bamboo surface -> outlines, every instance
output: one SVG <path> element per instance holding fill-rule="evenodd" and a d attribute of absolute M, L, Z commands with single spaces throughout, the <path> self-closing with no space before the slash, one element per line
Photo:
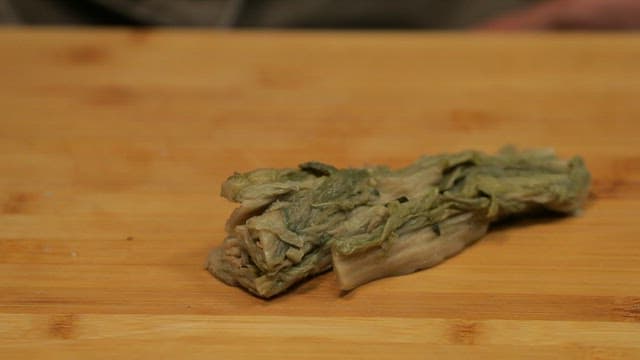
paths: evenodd
<path fill-rule="evenodd" d="M 640 36 L 633 34 L 508 35 L 431 33 L 153 31 L 7 28 L 0 30 L 0 359 L 105 359 L 132 358 L 185 359 L 418 359 L 427 358 L 640 359 L 640 56 Z M 560 156 L 582 155 L 593 175 L 592 196 L 579 217 L 519 221 L 495 227 L 482 241 L 439 266 L 415 274 L 376 281 L 345 294 L 339 291 L 333 273 L 324 274 L 271 301 L 259 300 L 238 289 L 221 284 L 202 268 L 208 251 L 223 241 L 225 220 L 234 206 L 218 196 L 220 184 L 232 173 L 262 167 L 290 167 L 313 159 L 343 167 L 369 164 L 406 165 L 421 155 L 470 149 L 494 152 L 503 145 L 555 148 Z"/>

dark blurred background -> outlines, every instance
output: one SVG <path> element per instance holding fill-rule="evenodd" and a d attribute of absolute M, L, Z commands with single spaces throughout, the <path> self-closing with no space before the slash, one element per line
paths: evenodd
<path fill-rule="evenodd" d="M 0 24 L 51 25 L 183 26 L 228 27 L 378 29 L 459 29 L 474 28 L 497 29 L 636 29 L 640 27 L 640 0 L 395 0 L 180 0 L 0 0 Z"/>
<path fill-rule="evenodd" d="M 230 27 L 376 29 L 384 28 L 411 29 L 460 29 L 475 28 L 508 30 L 531 29 L 549 30 L 566 29 L 640 29 L 640 0 L 395 0 L 195 0 L 0 0 L 0 24 L 51 25 L 185 26 Z"/>
<path fill-rule="evenodd" d="M 341 0 L 183 0 L 0 0 L 4 5 L 5 21 L 33 24 L 68 24 L 214 26 L 332 28 L 450 28 L 470 26 L 495 15 L 527 4 L 531 0 L 497 0 L 489 1 L 467 0 Z"/>

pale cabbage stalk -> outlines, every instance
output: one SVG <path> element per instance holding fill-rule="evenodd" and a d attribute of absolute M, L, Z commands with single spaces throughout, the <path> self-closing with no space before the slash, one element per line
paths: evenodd
<path fill-rule="evenodd" d="M 578 210 L 587 198 L 590 176 L 581 159 L 577 157 L 567 161 L 558 158 L 548 149 L 522 151 L 506 148 L 492 156 L 474 151 L 423 157 L 408 167 L 397 170 L 380 167 L 356 169 L 337 169 L 329 165 L 318 163 L 303 163 L 299 169 L 261 169 L 231 176 L 222 186 L 222 196 L 241 205 L 232 214 L 226 225 L 227 236 L 222 245 L 210 254 L 206 267 L 214 275 L 227 284 L 239 286 L 260 297 L 269 298 L 285 291 L 297 283 L 334 267 L 341 289 L 348 290 L 378 278 L 409 273 L 433 266 L 458 253 L 485 234 L 490 223 L 510 216 L 523 215 L 542 210 L 570 214 Z"/>

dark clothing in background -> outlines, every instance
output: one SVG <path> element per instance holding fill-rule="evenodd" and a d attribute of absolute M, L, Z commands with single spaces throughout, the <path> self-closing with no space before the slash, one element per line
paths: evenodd
<path fill-rule="evenodd" d="M 346 28 L 462 28 L 471 26 L 489 18 L 525 5 L 533 0 L 341 0 L 153 0 L 0 0 L 0 23 L 47 25 L 109 25 L 243 27 Z"/>

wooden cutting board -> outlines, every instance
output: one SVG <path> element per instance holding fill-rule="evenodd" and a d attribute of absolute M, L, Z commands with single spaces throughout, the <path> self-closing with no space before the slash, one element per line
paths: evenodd
<path fill-rule="evenodd" d="M 501 358 L 638 359 L 640 355 L 640 36 L 619 34 L 507 35 L 426 33 L 248 32 L 9 29 L 0 30 L 0 359 L 117 359 L 121 358 L 212 359 L 421 359 Z M 561 156 L 583 155 L 594 177 L 591 199 L 580 217 L 516 222 L 496 228 L 483 240 L 443 265 L 411 275 L 381 280 L 342 295 L 332 273 L 325 274 L 272 301 L 259 300 L 238 289 L 225 286 L 202 269 L 207 252 L 223 240 L 225 219 L 234 206 L 218 196 L 220 183 L 233 172 L 262 167 L 290 167 L 312 159 L 343 166 L 370 164 L 406 165 L 421 155 L 472 148 L 492 152 L 508 143 L 523 147 L 554 147 Z"/>

